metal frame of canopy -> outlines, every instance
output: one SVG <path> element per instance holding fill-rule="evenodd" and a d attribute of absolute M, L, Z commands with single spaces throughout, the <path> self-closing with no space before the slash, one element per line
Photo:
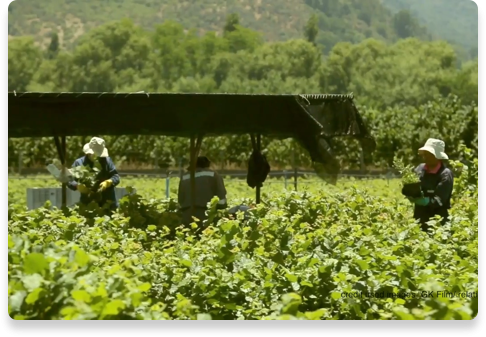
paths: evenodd
<path fill-rule="evenodd" d="M 261 151 L 261 136 L 265 133 L 272 135 L 281 134 L 283 138 L 301 136 L 307 141 L 307 145 L 320 137 L 350 136 L 369 141 L 374 150 L 374 140 L 368 133 L 354 104 L 352 95 L 265 95 L 243 94 L 199 94 L 167 93 L 147 93 L 143 92 L 131 93 L 25 93 L 9 92 L 9 137 L 53 137 L 61 163 L 65 168 L 67 161 L 66 137 L 75 135 L 112 134 L 154 134 L 190 137 L 190 174 L 193 208 L 195 195 L 195 165 L 204 136 L 215 134 L 221 135 L 231 133 L 250 134 L 254 150 Z M 106 112 L 115 116 L 116 110 L 110 103 L 114 102 L 129 115 L 137 105 L 123 106 L 127 101 L 119 103 L 118 98 L 134 98 L 139 100 L 142 111 L 146 111 L 151 118 L 159 113 L 168 115 L 175 114 L 182 114 L 181 120 L 189 120 L 189 127 L 185 129 L 180 121 L 173 123 L 174 133 L 169 132 L 170 127 L 161 127 L 161 131 L 151 122 L 143 124 L 144 132 L 138 133 L 137 125 L 131 125 L 126 115 L 120 114 L 125 120 L 121 123 L 104 129 L 86 124 L 78 127 L 76 123 L 81 116 L 82 111 L 92 109 L 94 114 Z M 226 125 L 213 127 L 210 117 L 222 119 L 226 113 L 231 113 L 231 108 L 251 111 L 256 119 L 264 112 L 269 114 L 263 125 L 256 125 L 251 123 L 241 126 L 242 119 L 232 122 L 229 118 Z M 66 117 L 70 118 L 68 122 L 56 121 L 52 127 L 43 119 L 38 120 L 40 112 L 50 116 L 44 118 Z M 337 102 L 345 103 L 346 113 L 330 111 L 323 113 L 325 105 L 328 111 Z M 200 109 L 208 115 L 201 116 L 196 114 L 188 115 L 189 109 Z M 62 184 L 62 206 L 66 207 L 66 184 Z M 261 187 L 256 185 L 256 203 L 261 203 Z M 70 110 L 74 107 L 78 115 L 70 116 Z M 333 128 L 339 128 L 334 135 L 329 130 Z M 193 99 L 198 104 L 195 108 L 189 99 Z M 144 99 L 156 98 L 150 104 Z M 128 127 L 130 131 L 119 131 Z M 105 101 L 111 98 L 118 101 Z M 264 110 L 260 110 L 262 105 L 266 106 Z M 317 113 L 310 110 L 312 106 Z M 63 116 L 55 115 L 63 112 Z M 235 111 L 238 116 L 241 111 Z M 174 110 L 167 111 L 174 106 Z M 195 120 L 190 123 L 193 116 Z M 344 109 L 340 104 L 339 109 Z"/>

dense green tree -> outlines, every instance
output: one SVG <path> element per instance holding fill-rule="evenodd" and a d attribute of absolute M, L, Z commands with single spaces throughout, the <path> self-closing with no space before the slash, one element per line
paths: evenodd
<path fill-rule="evenodd" d="M 9 91 L 26 91 L 42 61 L 42 52 L 35 44 L 33 39 L 29 37 L 21 37 L 10 40 L 8 44 L 8 87 Z"/>
<path fill-rule="evenodd" d="M 316 44 L 316 40 L 319 30 L 318 23 L 319 25 L 319 19 L 317 15 L 313 14 L 310 18 L 306 24 L 304 28 L 304 35 L 307 41 L 312 42 L 310 43 Z"/>
<path fill-rule="evenodd" d="M 237 13 L 233 13 L 227 16 L 223 31 L 225 35 L 234 31 L 235 31 L 237 26 L 240 25 L 240 19 L 238 14 Z"/>
<path fill-rule="evenodd" d="M 53 33 L 51 36 L 51 41 L 48 48 L 47 53 L 48 58 L 51 59 L 56 57 L 59 51 L 59 38 L 57 33 Z"/>
<path fill-rule="evenodd" d="M 399 38 L 407 38 L 412 37 L 417 29 L 418 23 L 408 10 L 402 10 L 394 15 L 393 20 L 395 31 Z"/>

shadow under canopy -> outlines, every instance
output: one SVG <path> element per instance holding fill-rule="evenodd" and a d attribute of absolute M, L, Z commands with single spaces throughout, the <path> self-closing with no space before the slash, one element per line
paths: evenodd
<path fill-rule="evenodd" d="M 244 94 L 154 93 L 139 92 L 135 93 L 55 93 L 27 92 L 23 93 L 9 92 L 8 101 L 8 138 L 35 137 L 54 137 L 60 158 L 63 165 L 66 154 L 65 136 L 122 135 L 159 135 L 191 138 L 191 163 L 195 163 L 198 151 L 203 137 L 242 134 L 252 135 L 254 151 L 260 151 L 261 136 L 279 139 L 294 138 L 309 154 L 320 177 L 330 183 L 335 183 L 341 167 L 334 156 L 330 143 L 333 137 L 352 137 L 359 140 L 365 153 L 372 153 L 376 145 L 354 104 L 352 95 L 282 95 Z M 257 203 L 259 201 L 260 190 L 257 186 Z"/>

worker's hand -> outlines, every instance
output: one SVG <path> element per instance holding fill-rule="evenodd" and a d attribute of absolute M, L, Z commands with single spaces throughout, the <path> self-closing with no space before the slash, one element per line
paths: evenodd
<path fill-rule="evenodd" d="M 84 184 L 79 184 L 77 185 L 77 189 L 80 193 L 84 194 L 88 194 L 90 191 L 89 187 L 88 189 Z"/>
<path fill-rule="evenodd" d="M 414 203 L 419 206 L 427 206 L 430 202 L 430 198 L 428 197 L 420 197 L 422 198 L 418 198 L 414 199 Z"/>
<path fill-rule="evenodd" d="M 99 189 L 98 191 L 101 192 L 105 190 L 111 186 L 113 185 L 113 183 L 111 179 L 109 179 L 104 181 L 100 184 Z"/>

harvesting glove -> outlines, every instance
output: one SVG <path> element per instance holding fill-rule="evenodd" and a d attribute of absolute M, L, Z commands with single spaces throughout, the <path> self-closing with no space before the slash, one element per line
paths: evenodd
<path fill-rule="evenodd" d="M 109 179 L 104 181 L 100 184 L 99 189 L 100 193 L 101 192 L 105 190 L 111 186 L 112 186 L 113 183 L 111 179 Z"/>
<path fill-rule="evenodd" d="M 418 198 L 414 200 L 414 203 L 419 206 L 427 206 L 430 202 L 430 198 L 428 197 L 421 197 L 423 198 Z"/>
<path fill-rule="evenodd" d="M 79 184 L 77 185 L 77 189 L 80 193 L 84 194 L 88 194 L 90 192 L 89 188 L 88 188 L 83 184 Z"/>

